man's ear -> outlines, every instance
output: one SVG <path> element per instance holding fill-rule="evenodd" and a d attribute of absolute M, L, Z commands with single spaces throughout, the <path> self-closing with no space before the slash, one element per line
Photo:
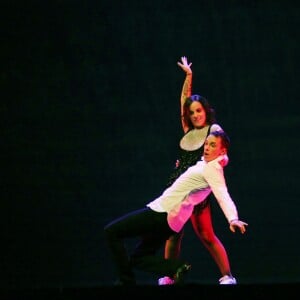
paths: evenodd
<path fill-rule="evenodd" d="M 223 155 L 227 154 L 227 149 L 225 148 L 223 148 L 221 152 L 222 156 Z"/>

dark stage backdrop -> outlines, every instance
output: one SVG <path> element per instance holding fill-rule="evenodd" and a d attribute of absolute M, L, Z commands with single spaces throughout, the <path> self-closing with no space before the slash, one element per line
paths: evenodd
<path fill-rule="evenodd" d="M 216 110 L 218 121 L 231 137 L 230 163 L 225 172 L 231 194 L 238 207 L 241 219 L 250 223 L 246 235 L 232 234 L 217 204 L 213 204 L 214 223 L 216 231 L 228 250 L 234 274 L 240 283 L 300 282 L 299 235 L 299 119 L 299 12 L 293 1 L 185 1 L 177 6 L 173 1 L 57 1 L 1 1 L 2 26 L 1 63 L 1 218 L 2 222 L 1 253 L 1 287 L 70 287 L 110 285 L 115 279 L 112 264 L 103 240 L 103 227 L 107 222 L 131 210 L 141 207 L 160 194 L 176 159 L 177 143 L 182 134 L 179 119 L 179 100 L 184 74 L 176 64 L 184 54 L 193 63 L 194 79 L 193 92 L 206 96 Z M 190 282 L 216 284 L 220 275 L 216 266 L 187 223 L 182 254 L 194 266 L 188 278 Z M 139 281 L 156 284 L 156 278 L 145 274 L 138 274 Z"/>

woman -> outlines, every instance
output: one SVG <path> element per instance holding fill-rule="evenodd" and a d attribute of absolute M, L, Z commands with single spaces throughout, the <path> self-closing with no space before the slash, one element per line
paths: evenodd
<path fill-rule="evenodd" d="M 180 141 L 179 146 L 179 158 L 176 162 L 176 167 L 170 177 L 167 185 L 170 186 L 176 179 L 181 174 L 190 166 L 194 165 L 199 159 L 200 155 L 203 151 L 203 146 L 206 138 L 210 132 L 222 130 L 221 126 L 216 123 L 215 113 L 205 98 L 199 95 L 192 95 L 192 72 L 191 67 L 192 63 L 188 63 L 187 57 L 183 56 L 177 64 L 185 71 L 186 75 L 181 94 L 181 119 L 184 135 Z M 210 253 L 217 265 L 222 276 L 219 280 L 219 284 L 236 284 L 236 280 L 232 275 L 229 261 L 227 253 L 223 245 L 214 232 L 211 216 L 210 195 L 204 202 L 196 206 L 191 217 L 192 226 L 196 234 Z M 166 241 L 165 250 L 165 259 L 178 258 L 180 254 L 183 231 L 174 235 Z M 159 279 L 158 285 L 171 285 L 175 283 L 173 279 L 166 276 Z"/>

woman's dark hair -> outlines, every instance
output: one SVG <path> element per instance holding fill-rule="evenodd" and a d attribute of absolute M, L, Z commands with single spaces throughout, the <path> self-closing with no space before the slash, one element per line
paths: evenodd
<path fill-rule="evenodd" d="M 187 98 L 183 106 L 183 117 L 184 121 L 190 129 L 193 129 L 194 127 L 190 119 L 190 105 L 194 102 L 196 101 L 202 104 L 204 111 L 205 109 L 206 115 L 206 121 L 208 125 L 210 125 L 216 123 L 215 111 L 210 105 L 206 98 L 203 97 L 197 94 L 191 96 Z"/>

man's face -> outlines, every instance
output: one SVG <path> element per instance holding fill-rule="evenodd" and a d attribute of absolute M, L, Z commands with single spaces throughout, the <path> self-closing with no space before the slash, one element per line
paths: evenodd
<path fill-rule="evenodd" d="M 208 162 L 215 159 L 221 155 L 227 154 L 226 153 L 227 151 L 226 150 L 222 145 L 222 141 L 220 137 L 216 137 L 212 135 L 209 135 L 206 140 L 204 146 L 204 155 L 203 153 L 204 159 L 207 163 Z"/>

